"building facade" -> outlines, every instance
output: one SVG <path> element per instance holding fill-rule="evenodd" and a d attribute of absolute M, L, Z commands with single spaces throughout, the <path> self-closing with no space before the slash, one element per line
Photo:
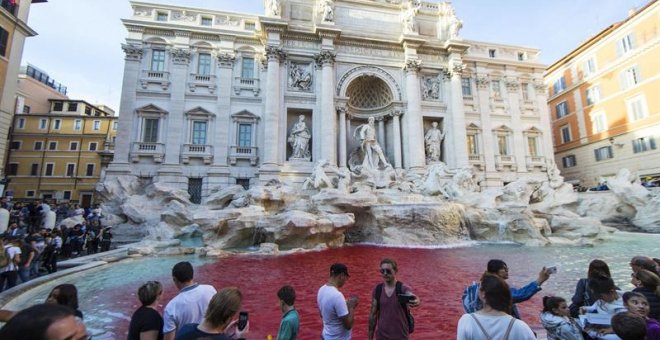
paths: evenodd
<path fill-rule="evenodd" d="M 32 66 L 28 66 L 20 77 L 18 93 L 23 96 L 22 107 L 18 109 L 21 113 L 14 116 L 7 166 L 7 176 L 10 181 L 6 192 L 19 201 L 39 198 L 61 202 L 78 202 L 87 207 L 93 202 L 94 190 L 104 175 L 105 169 L 112 159 L 117 125 L 117 118 L 112 110 L 79 100 L 71 100 L 62 93 L 64 88 Z"/>
<path fill-rule="evenodd" d="M 550 94 L 548 102 L 552 117 L 556 161 L 566 179 L 585 186 L 597 185 L 601 176 L 613 176 L 620 168 L 628 168 L 648 180 L 660 178 L 660 95 L 660 19 L 660 2 L 653 0 L 636 12 L 631 12 L 627 19 L 611 25 L 581 45 L 573 51 L 549 67 L 545 78 Z"/>
<path fill-rule="evenodd" d="M 482 186 L 500 186 L 522 176 L 543 176 L 547 160 L 553 157 L 543 73 L 545 66 L 538 62 L 538 49 L 465 40 L 458 36 L 462 24 L 449 4 L 411 1 L 301 0 L 267 1 L 264 16 L 136 2 L 132 2 L 134 16 L 123 21 L 129 33 L 123 48 L 126 54 L 115 161 L 108 168 L 108 176 L 131 174 L 187 189 L 197 202 L 214 185 L 264 183 L 274 179 L 301 183 L 310 173 L 314 162 L 322 159 L 339 168 L 351 168 L 360 145 L 358 130 L 371 119 L 386 162 L 397 168 L 423 173 L 428 165 L 441 160 L 450 167 L 474 167 L 482 178 Z"/>
<path fill-rule="evenodd" d="M 31 4 L 48 2 L 45 0 L 0 0 L 0 194 L 2 194 L 5 186 L 5 165 L 9 133 L 13 115 L 16 108 L 16 87 L 23 50 L 23 46 L 26 38 L 36 35 L 35 31 L 26 24 Z"/>

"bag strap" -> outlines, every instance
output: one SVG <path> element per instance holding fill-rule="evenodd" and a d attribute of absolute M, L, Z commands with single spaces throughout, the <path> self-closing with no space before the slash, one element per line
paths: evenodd
<path fill-rule="evenodd" d="M 383 284 L 381 283 L 376 286 L 375 293 L 375 298 L 377 302 L 377 309 L 379 312 L 380 308 L 380 299 L 382 292 L 383 288 Z"/>
<path fill-rule="evenodd" d="M 510 321 L 507 329 L 503 339 L 506 340 L 508 340 L 509 336 L 516 319 L 512 317 Z"/>
<path fill-rule="evenodd" d="M 477 324 L 478 326 L 486 337 L 487 340 L 492 340 L 492 338 L 486 331 L 482 325 L 474 314 L 475 313 L 472 313 L 468 314 L 472 317 Z"/>

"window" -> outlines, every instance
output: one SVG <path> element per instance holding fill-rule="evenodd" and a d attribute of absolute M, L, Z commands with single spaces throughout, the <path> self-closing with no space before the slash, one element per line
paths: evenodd
<path fill-rule="evenodd" d="M 211 55 L 207 53 L 201 53 L 200 55 L 199 53 L 198 65 L 198 69 L 197 73 L 200 75 L 209 75 L 211 74 L 211 70 L 212 60 Z"/>
<path fill-rule="evenodd" d="M 593 57 L 591 57 L 585 61 L 584 66 L 584 76 L 585 78 L 588 77 L 596 72 L 596 67 L 595 58 Z"/>
<path fill-rule="evenodd" d="M 92 163 L 88 163 L 86 166 L 86 176 L 93 176 L 94 174 L 95 165 Z"/>
<path fill-rule="evenodd" d="M 474 156 L 479 154 L 478 146 L 477 142 L 477 138 L 476 134 L 468 134 L 467 137 L 468 150 L 469 154 Z"/>
<path fill-rule="evenodd" d="M 69 104 L 68 102 L 68 112 L 76 112 L 78 107 L 78 103 L 74 102 L 70 102 Z"/>
<path fill-rule="evenodd" d="M 599 111 L 591 114 L 592 125 L 592 129 L 593 133 L 599 133 L 604 131 L 607 130 L 607 124 L 606 117 L 603 111 Z"/>
<path fill-rule="evenodd" d="M 15 163 L 9 163 L 8 166 L 7 171 L 7 175 L 14 176 L 18 175 L 18 170 L 19 164 Z"/>
<path fill-rule="evenodd" d="M 617 42 L 617 56 L 621 56 L 631 51 L 635 48 L 635 38 L 633 34 L 634 33 L 629 33 L 629 34 L 625 36 Z"/>
<path fill-rule="evenodd" d="M 501 84 L 499 80 L 495 80 L 491 81 L 491 88 L 493 96 L 497 98 L 501 97 Z"/>
<path fill-rule="evenodd" d="M 87 106 L 85 106 L 85 111 L 84 109 L 85 115 L 90 116 L 91 116 L 92 111 L 91 107 Z"/>
<path fill-rule="evenodd" d="M 101 121 L 99 120 L 94 120 L 93 123 L 93 130 L 95 131 L 99 131 L 101 127 Z"/>
<path fill-rule="evenodd" d="M 523 61 L 527 60 L 527 54 L 524 52 L 518 52 L 518 61 Z"/>
<path fill-rule="evenodd" d="M 143 142 L 148 143 L 158 143 L 158 137 L 159 119 L 153 118 L 145 118 L 144 121 L 143 138 Z"/>
<path fill-rule="evenodd" d="M 537 142 L 538 140 L 536 136 L 528 136 L 527 139 L 528 149 L 529 151 L 529 155 L 533 157 L 537 157 L 539 155 L 538 150 L 538 146 Z"/>
<path fill-rule="evenodd" d="M 656 143 L 654 137 L 652 136 L 646 136 L 648 137 L 643 137 L 632 140 L 633 150 L 634 153 L 638 153 L 657 149 Z"/>
<path fill-rule="evenodd" d="M 644 118 L 648 115 L 646 102 L 644 95 L 639 95 L 630 99 L 626 100 L 627 108 L 628 112 L 629 120 L 633 122 Z"/>
<path fill-rule="evenodd" d="M 560 128 L 561 138 L 561 140 L 562 144 L 570 142 L 572 138 L 571 137 L 571 130 L 569 125 L 565 125 Z"/>
<path fill-rule="evenodd" d="M 7 48 L 8 44 L 9 32 L 0 27 L 0 55 L 4 57 L 6 57 Z"/>
<path fill-rule="evenodd" d="M 156 15 L 156 21 L 167 21 L 168 19 L 168 14 L 165 12 L 157 12 Z"/>
<path fill-rule="evenodd" d="M 40 165 L 36 163 L 32 163 L 34 164 L 31 164 L 30 176 L 38 176 L 39 166 Z"/>
<path fill-rule="evenodd" d="M 622 90 L 625 90 L 632 87 L 637 84 L 641 81 L 641 76 L 639 67 L 640 66 L 636 65 L 629 68 L 620 73 L 619 76 L 620 83 Z"/>
<path fill-rule="evenodd" d="M 52 150 L 57 150 L 57 142 L 55 142 L 51 141 L 50 143 L 49 141 L 48 150 L 54 151 Z"/>
<path fill-rule="evenodd" d="M 242 62 L 241 77 L 244 78 L 254 78 L 254 58 L 248 57 L 244 57 L 243 59 L 242 57 Z"/>
<path fill-rule="evenodd" d="M 596 161 L 599 161 L 613 158 L 612 147 L 613 146 L 606 146 L 594 150 L 595 154 Z"/>
<path fill-rule="evenodd" d="M 165 58 L 166 54 L 165 50 L 161 49 L 154 49 L 152 52 L 151 66 L 151 70 L 154 71 L 164 71 L 165 69 Z"/>
<path fill-rule="evenodd" d="M 586 99 L 587 105 L 592 105 L 600 101 L 600 88 L 599 86 L 595 86 L 586 90 Z"/>
<path fill-rule="evenodd" d="M 10 145 L 10 150 L 19 150 L 21 147 L 21 142 L 19 141 L 12 141 Z"/>
<path fill-rule="evenodd" d="M 568 105 L 566 101 L 563 101 L 556 105 L 556 115 L 557 119 L 559 119 L 567 115 L 568 115 Z"/>
<path fill-rule="evenodd" d="M 60 101 L 53 103 L 53 111 L 58 112 L 59 112 L 63 111 L 63 102 L 58 102 Z"/>
<path fill-rule="evenodd" d="M 525 83 L 521 83 L 521 87 L 523 99 L 525 102 L 532 101 L 530 94 L 531 94 L 531 86 L 533 86 L 529 83 L 523 82 Z"/>
<path fill-rule="evenodd" d="M 88 146 L 88 150 L 91 151 L 96 151 L 97 149 L 97 142 L 90 142 Z"/>
<path fill-rule="evenodd" d="M 78 150 L 78 142 L 70 142 L 70 146 L 69 150 L 74 151 Z"/>
<path fill-rule="evenodd" d="M 47 129 L 47 119 L 40 119 L 39 124 L 39 129 L 43 130 L 46 129 Z"/>
<path fill-rule="evenodd" d="M 34 145 L 34 149 L 35 151 L 39 151 L 42 150 L 43 146 L 43 142 L 41 141 L 35 141 Z"/>
<path fill-rule="evenodd" d="M 63 191 L 63 199 L 66 200 L 71 200 L 72 192 L 67 190 L 68 191 Z"/>
<path fill-rule="evenodd" d="M 66 175 L 67 177 L 71 177 L 75 176 L 75 164 L 71 163 L 68 163 L 66 169 Z"/>
<path fill-rule="evenodd" d="M 113 121 L 112 129 L 116 131 L 118 126 L 118 122 L 117 121 Z"/>
<path fill-rule="evenodd" d="M 207 121 L 193 121 L 192 132 L 192 144 L 201 145 L 207 144 L 206 143 Z"/>
<path fill-rule="evenodd" d="M 496 50 L 494 49 L 489 49 L 489 57 L 491 58 L 495 58 L 496 56 Z"/>
<path fill-rule="evenodd" d="M 82 128 L 82 120 L 80 119 L 76 119 L 74 122 L 74 130 L 77 131 L 81 130 Z"/>
<path fill-rule="evenodd" d="M 53 129 L 56 130 L 60 130 L 61 126 L 61 119 L 55 119 L 53 123 Z"/>
<path fill-rule="evenodd" d="M 251 147 L 252 131 L 252 125 L 250 124 L 239 124 L 238 145 L 240 147 Z"/>
<path fill-rule="evenodd" d="M 471 79 L 469 78 L 462 78 L 461 80 L 462 88 L 462 92 L 463 96 L 472 96 L 471 85 Z"/>
<path fill-rule="evenodd" d="M 256 26 L 254 22 L 245 22 L 244 25 L 245 30 L 247 30 L 254 31 L 256 28 Z"/>
<path fill-rule="evenodd" d="M 564 168 L 569 168 L 573 167 L 577 165 L 575 155 L 567 155 L 569 156 L 562 157 L 562 164 Z"/>
<path fill-rule="evenodd" d="M 566 85 L 565 78 L 562 76 L 553 83 L 553 93 L 556 94 L 557 94 L 566 89 Z"/>
<path fill-rule="evenodd" d="M 29 114 L 30 112 L 30 108 L 31 110 L 30 106 L 24 105 L 23 108 L 23 113 Z"/>
<path fill-rule="evenodd" d="M 25 125 L 25 118 L 19 118 L 17 122 L 17 128 L 20 129 L 24 129 Z"/>
<path fill-rule="evenodd" d="M 497 139 L 499 155 L 508 155 L 509 153 L 508 143 L 508 139 L 506 135 L 505 135 L 499 134 L 501 135 L 497 135 Z"/>
<path fill-rule="evenodd" d="M 54 164 L 52 163 L 46 163 L 45 169 L 44 176 L 53 176 L 54 172 Z"/>
<path fill-rule="evenodd" d="M 33 190 L 27 190 L 26 193 L 26 197 L 34 197 L 35 195 L 35 191 Z"/>
<path fill-rule="evenodd" d="M 204 26 L 212 26 L 213 20 L 211 17 L 202 17 L 201 20 L 201 25 Z"/>

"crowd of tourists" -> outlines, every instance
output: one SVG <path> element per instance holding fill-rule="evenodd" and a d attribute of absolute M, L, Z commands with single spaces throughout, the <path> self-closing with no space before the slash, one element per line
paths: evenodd
<path fill-rule="evenodd" d="M 113 235 L 111 226 L 102 226 L 102 216 L 101 209 L 97 206 L 91 209 L 86 209 L 77 204 L 63 204 L 56 208 L 40 200 L 24 204 L 19 202 L 11 204 L 4 197 L 0 201 L 0 209 L 6 209 L 9 213 L 9 218 L 6 225 L 0 225 L 0 285 L 0 292 L 13 287 L 19 283 L 24 283 L 43 274 L 56 272 L 58 268 L 58 261 L 86 254 L 91 254 L 110 250 Z M 70 227 L 60 223 L 65 219 L 73 217 L 79 222 Z"/>
<path fill-rule="evenodd" d="M 630 292 L 622 292 L 612 279 L 608 265 L 603 260 L 594 260 L 590 263 L 586 277 L 579 280 L 570 302 L 559 296 L 544 296 L 540 320 L 547 333 L 547 338 L 575 340 L 589 339 L 658 340 L 660 336 L 660 260 L 637 255 L 631 261 L 631 283 L 636 287 Z M 148 281 L 136 290 L 141 306 L 132 314 L 127 340 L 170 340 L 215 339 L 220 340 L 245 339 L 249 333 L 248 313 L 242 311 L 242 293 L 237 287 L 227 287 L 218 291 L 212 286 L 195 282 L 193 266 L 188 262 L 179 262 L 172 269 L 172 279 L 179 293 L 166 304 L 162 315 L 156 310 L 162 299 L 163 285 L 156 281 Z M 460 340 L 534 340 L 537 336 L 520 316 L 517 306 L 541 291 L 541 287 L 557 269 L 543 267 L 537 278 L 521 288 L 508 286 L 509 268 L 505 261 L 494 259 L 487 263 L 486 270 L 479 281 L 467 286 L 462 297 L 465 313 L 458 321 L 456 338 Z M 54 288 L 47 298 L 45 304 L 33 306 L 17 313 L 0 309 L 0 321 L 8 322 L 0 331 L 0 339 L 89 339 L 79 308 L 76 287 L 65 283 Z M 385 257 L 380 263 L 380 272 L 383 282 L 375 286 L 372 292 L 368 326 L 368 340 L 409 339 L 415 328 L 415 322 L 411 311 L 422 303 L 410 286 L 397 279 L 398 266 L 394 260 Z M 317 292 L 317 304 L 323 326 L 319 333 L 323 340 L 351 340 L 358 300 L 355 296 L 346 299 L 340 290 L 350 278 L 348 266 L 336 262 L 330 268 L 329 279 Z M 286 285 L 276 292 L 282 314 L 277 340 L 294 340 L 300 337 L 300 316 L 295 307 L 296 293 L 293 287 Z"/>

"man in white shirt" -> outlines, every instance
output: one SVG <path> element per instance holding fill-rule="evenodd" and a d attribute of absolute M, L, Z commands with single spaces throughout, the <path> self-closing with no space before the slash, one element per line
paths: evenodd
<path fill-rule="evenodd" d="M 4 290 L 9 289 L 15 286 L 17 282 L 18 274 L 18 264 L 21 260 L 21 249 L 13 244 L 9 237 L 5 236 L 0 244 L 2 247 L 1 251 L 3 252 L 3 255 L 7 255 L 9 261 L 6 266 L 0 268 L 0 292 Z"/>
<path fill-rule="evenodd" d="M 357 297 L 352 297 L 348 300 L 345 300 L 344 296 L 338 289 L 345 284 L 349 277 L 347 266 L 340 263 L 334 263 L 330 269 L 330 277 L 328 282 L 319 289 L 317 296 L 317 302 L 323 323 L 322 339 L 327 340 L 350 340 L 352 336 L 351 330 L 353 326 L 354 318 L 354 310 L 358 303 Z"/>
<path fill-rule="evenodd" d="M 188 262 L 179 262 L 172 268 L 172 276 L 175 286 L 180 290 L 178 295 L 173 298 L 166 306 L 163 314 L 164 324 L 163 328 L 164 340 L 171 340 L 175 338 L 176 333 L 183 325 L 191 323 L 201 323 L 210 301 L 216 293 L 216 289 L 212 286 L 208 285 L 203 285 L 193 282 L 193 266 Z"/>

